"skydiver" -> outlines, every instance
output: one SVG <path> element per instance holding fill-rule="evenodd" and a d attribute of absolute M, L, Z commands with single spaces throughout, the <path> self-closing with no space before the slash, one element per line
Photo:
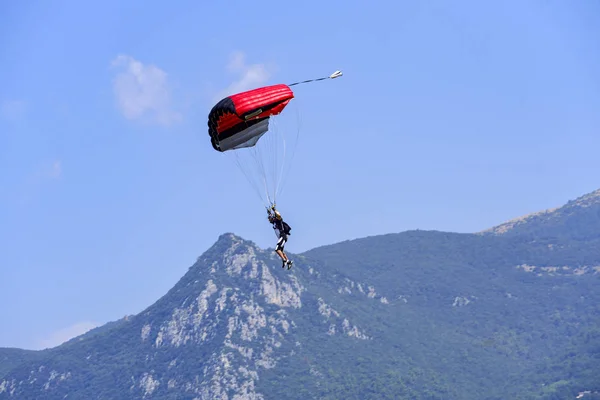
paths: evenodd
<path fill-rule="evenodd" d="M 282 260 L 282 268 L 285 268 L 287 265 L 288 270 L 292 268 L 293 261 L 289 260 L 287 256 L 283 250 L 288 238 L 290 234 L 291 228 L 283 219 L 281 215 L 275 208 L 273 205 L 271 208 L 267 210 L 268 214 L 268 220 L 272 225 L 278 238 L 275 250 Z"/>

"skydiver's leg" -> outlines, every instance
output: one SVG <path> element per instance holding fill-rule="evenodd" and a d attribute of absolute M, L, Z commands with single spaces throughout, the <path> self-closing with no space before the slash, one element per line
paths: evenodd
<path fill-rule="evenodd" d="M 282 260 L 283 263 L 282 268 L 285 267 L 285 266 L 288 261 L 287 255 L 286 255 L 283 250 L 286 240 L 284 236 L 280 237 L 277 243 L 275 250 Z"/>
<path fill-rule="evenodd" d="M 283 249 L 287 241 L 287 237 L 288 236 L 284 235 L 279 239 L 278 243 L 278 247 L 276 249 L 280 255 L 283 261 L 282 269 L 283 267 L 284 269 L 287 264 L 288 270 L 291 269 L 293 261 L 289 260 Z"/>
<path fill-rule="evenodd" d="M 285 261 L 287 260 L 287 257 L 285 253 L 281 250 L 276 250 L 276 252 L 284 262 Z"/>

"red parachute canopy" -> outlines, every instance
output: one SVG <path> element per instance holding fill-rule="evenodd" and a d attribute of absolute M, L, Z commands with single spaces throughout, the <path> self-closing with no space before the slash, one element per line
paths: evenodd
<path fill-rule="evenodd" d="M 254 146 L 263 134 L 267 133 L 270 116 L 280 114 L 295 95 L 287 84 L 277 84 L 247 91 L 229 96 L 221 100 L 213 107 L 208 116 L 208 132 L 211 138 L 212 145 L 215 150 L 223 152 L 229 150 Z"/>

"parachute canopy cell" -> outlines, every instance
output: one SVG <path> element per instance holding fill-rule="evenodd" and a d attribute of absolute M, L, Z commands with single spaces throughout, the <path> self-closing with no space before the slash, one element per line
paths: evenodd
<path fill-rule="evenodd" d="M 257 142 L 269 129 L 269 120 L 270 116 L 279 114 L 295 96 L 289 86 L 284 84 L 278 84 L 251 90 L 226 97 L 217 103 L 210 112 L 208 118 L 208 130 L 213 148 L 220 152 L 247 147 L 253 147 Z"/>

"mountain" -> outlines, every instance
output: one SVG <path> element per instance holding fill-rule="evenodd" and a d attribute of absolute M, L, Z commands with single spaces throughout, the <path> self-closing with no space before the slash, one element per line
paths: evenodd
<path fill-rule="evenodd" d="M 596 246 L 600 197 L 596 191 L 558 209 L 502 225 L 485 232 L 466 234 L 431 231 L 412 231 L 351 240 L 293 255 L 295 267 L 284 271 L 272 249 L 259 249 L 254 243 L 230 233 L 222 234 L 168 293 L 144 311 L 88 333 L 55 348 L 39 352 L 20 353 L 15 349 L 0 349 L 0 360 L 11 360 L 0 368 L 0 399 L 140 399 L 537 399 L 592 398 L 600 389 L 600 246 Z"/>
<path fill-rule="evenodd" d="M 35 362 L 37 360 L 43 360 L 45 356 L 50 350 L 35 351 L 33 350 L 26 350 L 15 348 L 0 348 L 0 379 L 17 366 L 24 364 Z M 129 320 L 130 316 L 127 316 L 119 320 L 107 323 L 103 325 L 90 330 L 85 334 L 70 340 L 65 343 L 75 343 L 93 336 L 110 330 L 125 323 Z M 0 395 L 7 388 L 0 383 Z"/>
<path fill-rule="evenodd" d="M 600 189 L 569 202 L 561 207 L 527 215 L 512 220 L 483 232 L 483 234 L 514 236 L 528 236 L 536 238 L 557 238 L 571 240 L 596 241 L 600 239 L 600 231 L 598 227 L 600 223 Z"/>
<path fill-rule="evenodd" d="M 18 365 L 33 361 L 40 358 L 41 353 L 36 351 L 19 349 L 15 348 L 0 348 L 0 379 Z"/>

